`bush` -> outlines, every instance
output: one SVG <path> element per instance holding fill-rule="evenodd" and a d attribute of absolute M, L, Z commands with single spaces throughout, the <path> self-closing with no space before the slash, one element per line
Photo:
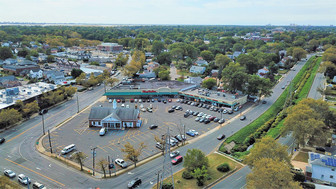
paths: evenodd
<path fill-rule="evenodd" d="M 172 183 L 163 183 L 162 185 L 162 189 L 173 189 L 173 187 Z"/>
<path fill-rule="evenodd" d="M 191 173 L 191 172 L 186 170 L 186 171 L 183 172 L 182 177 L 183 178 L 189 180 L 189 179 L 193 179 L 193 177 Z"/>
<path fill-rule="evenodd" d="M 300 183 L 300 185 L 301 185 L 303 189 L 315 189 L 315 185 L 311 183 Z"/>
<path fill-rule="evenodd" d="M 228 163 L 224 163 L 222 164 L 218 166 L 217 165 L 217 170 L 221 172 L 227 172 L 231 169 L 230 168 Z"/>

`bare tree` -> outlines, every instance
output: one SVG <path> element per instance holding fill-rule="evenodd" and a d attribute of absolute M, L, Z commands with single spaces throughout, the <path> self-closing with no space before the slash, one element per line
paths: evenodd
<path fill-rule="evenodd" d="M 71 159 L 75 160 L 76 162 L 80 164 L 81 170 L 82 172 L 83 170 L 83 163 L 84 159 L 88 157 L 85 153 L 81 152 L 77 152 L 79 153 L 75 153 L 72 157 L 71 155 Z"/>
<path fill-rule="evenodd" d="M 101 158 L 98 162 L 98 164 L 103 172 L 104 174 L 104 178 L 106 178 L 106 167 L 108 164 L 108 162 L 103 158 Z"/>
<path fill-rule="evenodd" d="M 163 135 L 160 137 L 156 135 L 155 134 L 154 139 L 156 142 L 161 144 L 162 148 L 163 149 L 159 149 L 161 150 L 163 155 L 164 155 L 164 151 L 166 144 L 166 140 L 167 136 L 165 135 Z"/>
<path fill-rule="evenodd" d="M 141 154 L 144 148 L 146 148 L 146 145 L 142 141 L 137 149 L 132 145 L 128 142 L 124 145 L 124 147 L 121 151 L 126 153 L 125 158 L 126 159 L 127 159 L 133 162 L 136 168 L 136 164 L 139 160 L 138 158 Z"/>

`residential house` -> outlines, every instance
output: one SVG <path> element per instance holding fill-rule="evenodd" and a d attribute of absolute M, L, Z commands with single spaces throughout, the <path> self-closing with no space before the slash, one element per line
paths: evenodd
<path fill-rule="evenodd" d="M 60 84 L 66 81 L 65 76 L 64 78 L 64 73 L 59 71 L 51 70 L 49 71 L 44 71 L 43 76 L 44 78 L 50 82 L 54 83 L 55 84 Z"/>
<path fill-rule="evenodd" d="M 68 61 L 67 59 L 60 59 L 58 58 L 56 62 L 56 65 L 60 68 L 58 69 L 65 70 L 80 69 L 80 65 L 76 62 L 72 61 Z"/>
<path fill-rule="evenodd" d="M 207 66 L 208 64 L 208 63 L 205 59 L 204 61 L 202 57 L 198 57 L 198 60 L 196 61 L 195 62 L 196 65 L 199 66 Z"/>
<path fill-rule="evenodd" d="M 196 84 L 197 87 L 201 86 L 202 80 L 204 80 L 200 77 L 188 77 L 190 78 L 184 79 L 184 80 L 185 83 L 189 83 Z"/>
<path fill-rule="evenodd" d="M 189 72 L 199 74 L 203 74 L 205 72 L 206 68 L 204 67 L 196 66 L 192 66 L 189 71 Z"/>
<path fill-rule="evenodd" d="M 12 58 L 10 58 L 6 59 L 4 62 L 3 60 L 3 64 L 12 65 L 17 63 L 18 61 L 17 60 Z"/>
<path fill-rule="evenodd" d="M 336 83 L 336 76 L 334 76 L 332 83 Z"/>
<path fill-rule="evenodd" d="M 149 72 L 154 72 L 154 69 L 159 67 L 161 65 L 159 63 L 155 62 L 152 62 L 148 63 L 149 64 L 143 66 L 145 71 L 146 70 Z"/>
<path fill-rule="evenodd" d="M 317 183 L 328 184 L 333 185 L 331 186 L 336 186 L 336 159 L 334 156 L 330 156 L 316 153 L 312 152 L 308 152 L 308 164 L 306 167 L 306 179 Z"/>
<path fill-rule="evenodd" d="M 286 66 L 286 65 L 290 60 L 291 62 L 291 57 L 290 56 L 286 57 L 283 57 L 280 61 L 280 62 L 276 64 L 281 68 L 287 67 Z"/>
<path fill-rule="evenodd" d="M 38 79 L 43 78 L 43 70 L 39 69 L 32 69 L 31 71 L 30 69 L 28 76 L 31 78 L 37 78 Z"/>
<path fill-rule="evenodd" d="M 9 72 L 10 72 L 16 75 L 20 75 L 21 72 L 25 70 L 37 69 L 41 68 L 37 65 L 3 65 L 3 70 Z"/>
<path fill-rule="evenodd" d="M 9 88 L 19 86 L 21 86 L 21 84 L 15 76 L 11 75 L 9 76 L 0 77 L 0 87 L 5 88 Z"/>
<path fill-rule="evenodd" d="M 88 120 L 89 120 L 89 126 L 92 127 L 104 127 L 108 129 L 112 129 L 123 130 L 127 128 L 132 128 L 139 127 L 141 126 L 140 113 L 139 109 L 131 108 L 116 107 L 116 103 L 114 99 L 114 103 L 113 107 L 92 107 L 90 113 Z"/>
<path fill-rule="evenodd" d="M 269 74 L 269 70 L 265 67 L 263 68 L 258 70 L 257 75 L 262 78 L 265 78 L 267 74 L 268 72 Z"/>
<path fill-rule="evenodd" d="M 230 59 L 234 60 L 241 54 L 243 53 L 239 51 L 235 51 L 232 55 L 227 55 Z"/>
<path fill-rule="evenodd" d="M 219 72 L 219 70 L 211 70 L 211 72 L 210 76 L 213 77 L 217 77 Z"/>

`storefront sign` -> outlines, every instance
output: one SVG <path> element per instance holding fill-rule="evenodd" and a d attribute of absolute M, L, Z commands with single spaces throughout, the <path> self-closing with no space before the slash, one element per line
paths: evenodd
<path fill-rule="evenodd" d="M 146 93 L 156 93 L 158 91 L 152 90 L 144 90 L 141 92 Z"/>

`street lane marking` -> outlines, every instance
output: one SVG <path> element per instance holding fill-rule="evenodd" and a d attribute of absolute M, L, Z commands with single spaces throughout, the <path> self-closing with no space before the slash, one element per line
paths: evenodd
<path fill-rule="evenodd" d="M 97 147 L 105 152 L 108 152 L 106 150 L 98 145 L 97 146 Z"/>
<path fill-rule="evenodd" d="M 21 165 L 17 163 L 6 158 L 5 158 L 6 160 L 25 169 L 26 169 L 36 174 L 45 178 L 54 182 L 63 186 L 64 187 L 65 185 L 64 184 L 57 181 L 51 178 L 46 176 L 31 169 Z"/>

